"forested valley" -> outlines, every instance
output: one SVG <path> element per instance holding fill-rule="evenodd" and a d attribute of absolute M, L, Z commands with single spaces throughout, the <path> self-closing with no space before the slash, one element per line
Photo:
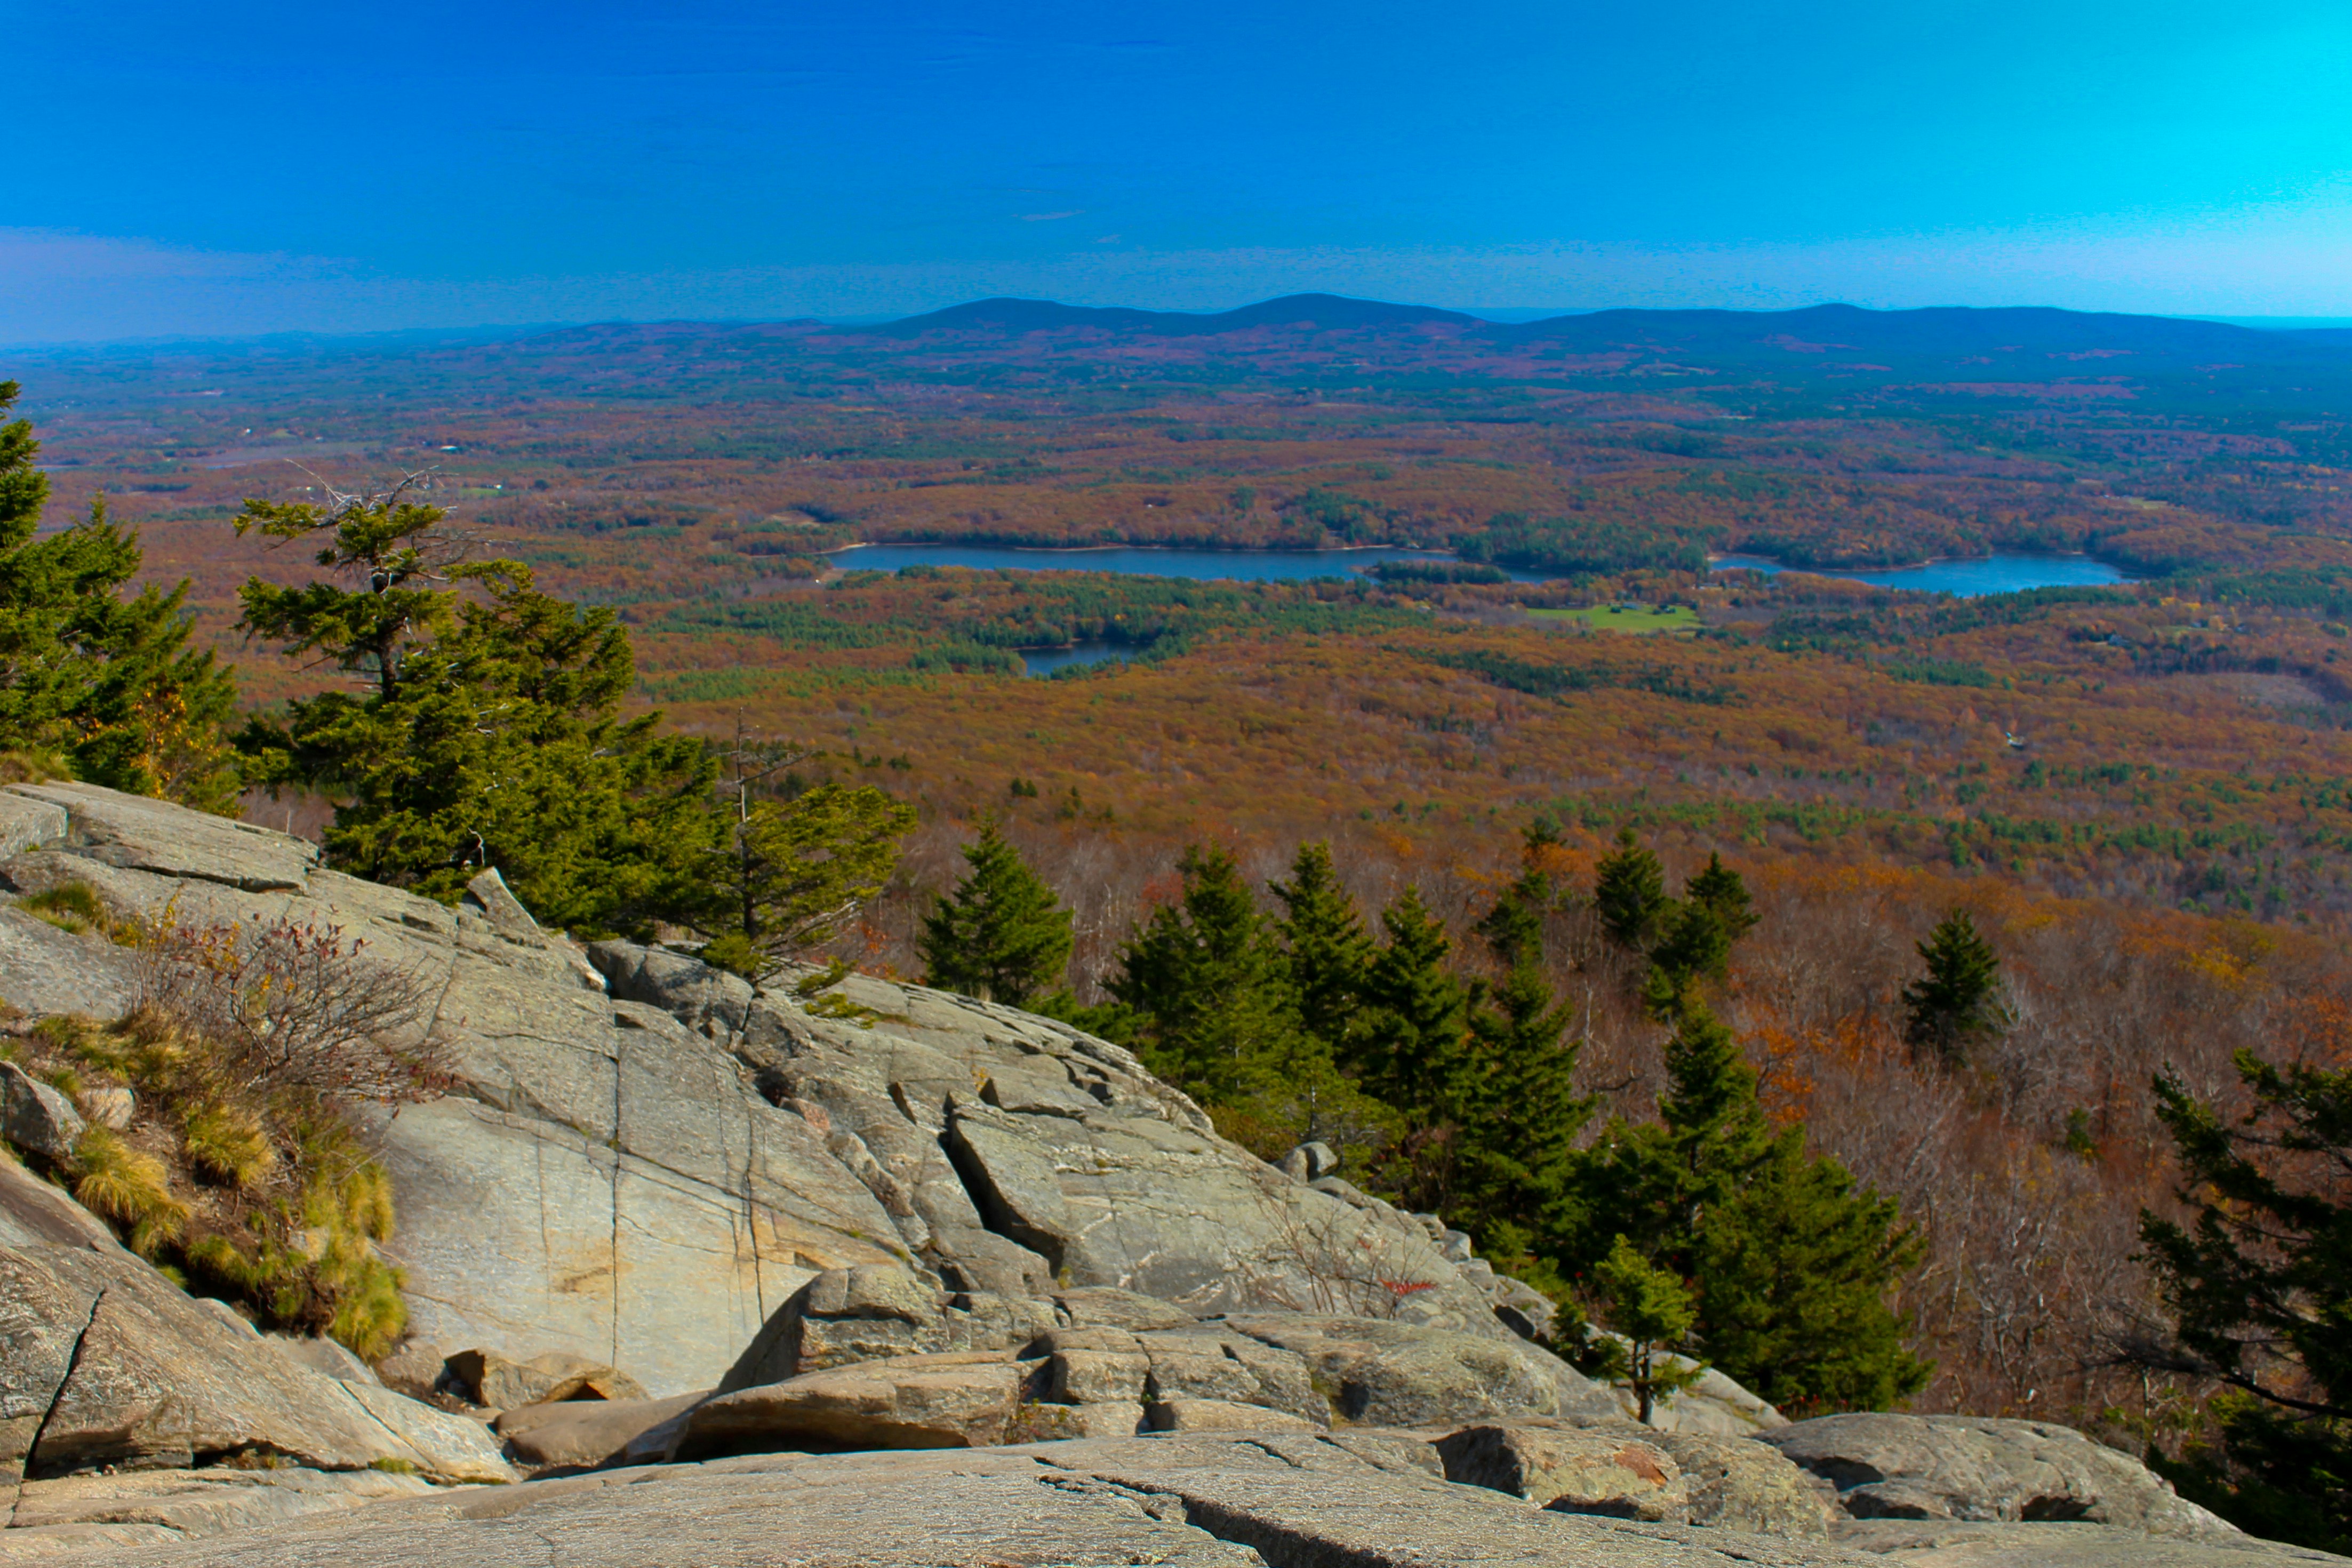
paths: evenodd
<path fill-rule="evenodd" d="M 659 935 L 822 1008 L 853 966 L 1053 1013 L 1128 1046 L 1266 1159 L 1320 1142 L 1349 1182 L 1468 1229 L 1487 1258 L 1558 1300 L 1587 1365 L 1662 1390 L 1696 1357 L 1800 1412 L 1886 1406 L 2049 1416 L 2158 1456 L 2185 1492 L 2265 1532 L 2341 1549 L 2352 1529 L 2342 1256 L 2352 1090 L 2351 511 L 2343 494 L 2350 375 L 2320 345 L 2231 363 L 2210 344 L 2010 344 L 1487 334 L 1455 319 L 1150 332 L 977 317 L 861 335 L 809 325 L 594 329 L 522 339 L 31 358 L 0 456 L 0 743 L 12 778 L 70 775 L 320 836 L 337 867 L 449 900 L 487 864 L 551 927 Z M 853 542 L 1446 548 L 1476 569 L 1259 584 L 942 567 L 857 571 Z M 1727 550 L 1823 569 L 1999 550 L 2091 551 L 2135 580 L 1957 601 L 1808 574 L 1709 571 Z M 1032 679 L 1019 651 L 1083 642 L 1118 656 Z"/>

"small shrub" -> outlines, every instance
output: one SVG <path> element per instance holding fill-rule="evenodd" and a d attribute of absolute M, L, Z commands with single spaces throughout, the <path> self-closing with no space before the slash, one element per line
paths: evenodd
<path fill-rule="evenodd" d="M 425 1017 L 431 993 L 419 978 L 365 959 L 363 941 L 344 942 L 339 927 L 301 924 L 280 919 L 202 927 L 163 922 L 146 933 L 140 1008 L 205 1041 L 208 1068 L 225 1095 L 299 1091 L 387 1099 L 417 1099 L 431 1093 L 440 1077 L 429 1046 L 400 1042 Z"/>
<path fill-rule="evenodd" d="M 10 1033 L 31 1070 L 75 1089 L 85 1075 L 136 1089 L 138 1120 L 127 1134 L 93 1128 L 58 1173 L 141 1254 L 197 1290 L 241 1302 L 268 1327 L 331 1335 L 366 1359 L 383 1355 L 406 1327 L 401 1273 L 375 1250 L 394 1228 L 393 1185 L 344 1106 L 352 1096 L 425 1099 L 440 1083 L 428 1042 L 414 1043 L 428 994 L 417 981 L 370 962 L 335 930 L 272 921 L 205 927 L 176 923 L 166 917 L 133 925 L 141 958 L 139 1005 L 110 1026 L 79 1016 L 58 1016 Z M 87 920 L 90 905 L 66 898 L 63 911 Z"/>

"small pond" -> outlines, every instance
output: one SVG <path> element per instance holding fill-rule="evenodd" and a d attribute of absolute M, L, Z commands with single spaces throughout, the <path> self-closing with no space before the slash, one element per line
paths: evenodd
<path fill-rule="evenodd" d="M 2084 555 L 1996 554 L 1982 558 L 1940 561 L 1915 566 L 1845 570 L 1791 568 L 1764 557 L 1723 554 L 1710 561 L 1714 572 L 1744 569 L 1771 574 L 1792 569 L 1891 588 L 1943 593 L 1967 598 L 2049 586 L 2110 585 L 2130 581 L 2118 568 Z"/>
<path fill-rule="evenodd" d="M 1130 645 L 1102 640 L 1084 641 L 1063 647 L 1024 648 L 1016 650 L 1024 661 L 1026 675 L 1034 678 L 1050 678 L 1055 671 L 1068 667 L 1092 665 L 1112 660 L 1127 660 L 1134 651 Z"/>
<path fill-rule="evenodd" d="M 1385 561 L 1452 561 L 1452 552 L 1385 547 L 1320 551 L 1261 551 L 1194 548 L 1116 547 L 1076 549 L 1040 549 L 961 544 L 867 544 L 846 547 L 829 557 L 841 569 L 892 571 L 913 564 L 987 569 L 1083 571 L 1183 578 L 1267 581 L 1347 577 Z M 1516 581 L 1547 581 L 1545 574 L 1513 570 Z"/>

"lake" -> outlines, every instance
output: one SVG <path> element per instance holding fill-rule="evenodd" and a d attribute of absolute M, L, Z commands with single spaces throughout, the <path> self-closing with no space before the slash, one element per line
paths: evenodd
<path fill-rule="evenodd" d="M 1050 678 L 1055 671 L 1067 667 L 1097 664 L 1114 659 L 1124 660 L 1129 657 L 1129 645 L 1097 640 L 1080 642 L 1066 646 L 1017 649 L 1025 666 L 1025 674 L 1034 678 Z"/>
<path fill-rule="evenodd" d="M 1744 569 L 1771 574 L 1792 569 L 1881 586 L 1972 597 L 2059 585 L 2111 585 L 2131 581 L 2117 568 L 2085 555 L 2015 554 L 1936 562 L 1916 566 L 1840 570 L 1788 567 L 1761 556 L 1725 555 L 1712 559 L 1712 571 Z"/>
<path fill-rule="evenodd" d="M 962 544 L 870 544 L 847 547 L 830 555 L 831 562 L 845 570 L 893 570 L 910 565 L 958 566 L 977 569 L 1055 570 L 1110 573 L 1208 580 L 1289 581 L 1348 577 L 1385 561 L 1453 561 L 1452 552 L 1385 547 L 1324 551 L 1261 551 L 1194 548 L 1112 547 L 1095 549 L 1041 549 Z M 1515 581 L 1547 581 L 1545 574 L 1512 571 Z"/>

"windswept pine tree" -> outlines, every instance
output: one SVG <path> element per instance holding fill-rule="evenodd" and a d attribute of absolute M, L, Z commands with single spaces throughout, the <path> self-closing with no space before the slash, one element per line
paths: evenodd
<path fill-rule="evenodd" d="M 47 477 L 34 465 L 40 447 L 28 420 L 0 424 L 0 752 L 17 752 L 19 771 L 66 765 L 82 779 L 133 793 L 163 795 L 207 809 L 230 810 L 240 783 L 222 731 L 236 700 L 233 677 L 206 652 L 190 651 L 185 581 L 167 593 L 150 586 L 126 597 L 125 590 L 143 561 L 138 536 L 110 523 L 101 497 L 87 521 L 42 539 L 35 537 L 49 494 Z M 21 393 L 16 382 L 0 382 L 0 414 L 13 408 Z"/>
<path fill-rule="evenodd" d="M 961 851 L 970 869 L 950 893 L 939 896 L 918 941 L 929 984 L 1018 1007 L 1050 990 L 1060 979 L 1073 948 L 1072 916 L 1003 836 L 999 821 L 992 815 L 982 817 L 979 838 Z"/>
<path fill-rule="evenodd" d="M 326 505 L 249 500 L 237 526 L 283 542 L 312 543 L 327 577 L 290 587 L 252 578 L 243 588 L 241 629 L 292 656 L 316 655 L 351 679 L 352 688 L 300 699 L 248 726 L 238 742 L 259 783 L 309 784 L 343 796 L 325 844 L 339 868 L 449 900 L 481 869 L 494 867 L 541 920 L 579 931 L 648 931 L 656 919 L 694 923 L 711 915 L 711 864 L 722 822 L 708 797 L 719 763 L 699 741 L 660 731 L 660 714 L 618 717 L 635 674 L 630 641 L 610 608 L 585 610 L 540 592 L 520 562 L 470 560 L 471 545 L 411 479 L 379 495 L 331 493 Z"/>

